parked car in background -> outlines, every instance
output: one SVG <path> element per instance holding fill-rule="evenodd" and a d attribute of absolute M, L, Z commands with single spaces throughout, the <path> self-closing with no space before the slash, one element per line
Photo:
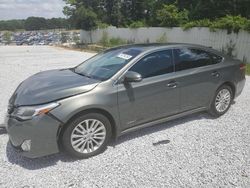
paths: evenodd
<path fill-rule="evenodd" d="M 23 156 L 34 158 L 56 153 L 62 150 L 75 157 L 86 158 L 96 155 L 104 151 L 111 138 L 116 138 L 126 133 L 145 127 L 150 126 L 197 112 L 208 111 L 211 115 L 218 117 L 226 113 L 235 98 L 242 92 L 245 82 L 245 64 L 238 60 L 233 59 L 215 50 L 203 46 L 187 44 L 138 44 L 124 46 L 110 49 L 95 56 L 81 64 L 73 68 L 41 72 L 32 76 L 21 83 L 9 100 L 8 113 L 6 120 L 10 142 Z"/>
<path fill-rule="evenodd" d="M 49 43 L 56 44 L 60 43 L 61 33 L 59 32 L 49 32 L 43 31 L 45 32 L 37 31 L 32 31 L 28 32 L 17 32 L 13 34 L 13 39 L 17 46 L 18 45 L 48 45 Z"/>

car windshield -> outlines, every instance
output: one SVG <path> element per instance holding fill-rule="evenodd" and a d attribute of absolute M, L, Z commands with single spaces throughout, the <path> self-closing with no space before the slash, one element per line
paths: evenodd
<path fill-rule="evenodd" d="M 89 59 L 76 67 L 74 70 L 77 74 L 80 74 L 84 76 L 103 81 L 108 79 L 111 77 L 118 71 L 123 67 L 130 61 L 135 58 L 135 57 L 141 53 L 141 50 L 137 49 L 114 49 L 116 50 L 111 50 L 103 52 Z"/>

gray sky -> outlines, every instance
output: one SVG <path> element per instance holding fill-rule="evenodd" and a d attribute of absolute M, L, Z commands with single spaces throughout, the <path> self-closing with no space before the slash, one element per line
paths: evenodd
<path fill-rule="evenodd" d="M 17 19 L 22 19 L 26 18 L 30 16 L 36 16 L 49 18 L 56 17 L 64 17 L 63 13 L 62 12 L 64 4 L 63 0 L 0 0 L 0 20 Z"/>

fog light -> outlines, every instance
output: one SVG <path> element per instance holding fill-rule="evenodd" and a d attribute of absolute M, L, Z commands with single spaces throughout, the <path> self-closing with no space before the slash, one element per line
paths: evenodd
<path fill-rule="evenodd" d="M 31 140 L 26 140 L 22 143 L 21 147 L 23 151 L 30 151 L 31 147 Z"/>

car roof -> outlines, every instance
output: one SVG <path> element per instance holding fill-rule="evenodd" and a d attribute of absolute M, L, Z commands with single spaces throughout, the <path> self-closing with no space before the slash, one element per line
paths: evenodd
<path fill-rule="evenodd" d="M 212 47 L 207 47 L 202 45 L 186 43 L 148 43 L 144 44 L 132 44 L 115 47 L 107 50 L 107 51 L 111 50 L 120 49 L 128 50 L 129 49 L 133 49 L 140 50 L 142 52 L 153 50 L 155 50 L 165 48 L 173 48 L 188 47 L 201 49 L 212 52 L 213 53 L 217 54 L 221 56 L 225 56 L 222 53 L 216 50 L 212 49 Z"/>

